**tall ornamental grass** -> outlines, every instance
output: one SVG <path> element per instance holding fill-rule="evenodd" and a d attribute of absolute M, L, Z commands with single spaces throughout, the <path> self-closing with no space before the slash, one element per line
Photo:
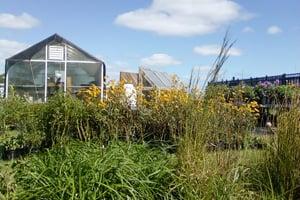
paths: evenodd
<path fill-rule="evenodd" d="M 247 182 L 243 181 L 248 175 L 251 161 L 243 163 L 247 155 L 257 154 L 253 152 L 248 153 L 248 150 L 243 150 L 245 138 L 255 126 L 257 114 L 257 106 L 243 98 L 243 88 L 236 88 L 234 99 L 227 98 L 228 88 L 223 86 L 214 86 L 208 88 L 204 97 L 199 99 L 190 99 L 188 109 L 189 116 L 185 119 L 185 128 L 179 143 L 177 154 L 179 165 L 179 171 L 180 189 L 185 199 L 255 199 L 259 195 L 247 189 Z"/>
<path fill-rule="evenodd" d="M 300 199 L 300 105 L 299 96 L 293 100 L 288 109 L 284 111 L 279 115 L 278 120 L 278 126 L 274 136 L 273 140 L 270 145 L 265 156 L 265 162 L 262 163 L 259 169 L 254 176 L 256 181 L 256 185 L 263 190 L 265 190 L 275 196 L 280 196 L 285 199 Z"/>
<path fill-rule="evenodd" d="M 169 154 L 164 149 L 152 149 L 146 145 L 141 145 L 125 143 L 112 143 L 105 147 L 98 143 L 82 142 L 71 142 L 71 144 L 61 147 L 58 146 L 51 150 L 39 155 L 34 155 L 27 158 L 15 167 L 16 172 L 15 176 L 17 184 L 16 192 L 12 195 L 18 199 L 100 199 L 170 199 L 176 194 L 174 185 L 175 169 L 176 162 L 175 157 Z"/>

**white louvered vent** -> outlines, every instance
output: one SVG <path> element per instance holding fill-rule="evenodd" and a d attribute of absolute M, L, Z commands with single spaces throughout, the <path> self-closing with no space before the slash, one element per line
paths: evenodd
<path fill-rule="evenodd" d="M 63 60 L 64 58 L 64 50 L 63 46 L 57 46 L 51 45 L 53 46 L 49 46 L 49 60 Z"/>

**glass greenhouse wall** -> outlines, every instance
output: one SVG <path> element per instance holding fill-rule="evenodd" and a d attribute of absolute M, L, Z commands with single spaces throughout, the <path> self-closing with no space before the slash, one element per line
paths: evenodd
<path fill-rule="evenodd" d="M 30 101 L 39 102 L 44 102 L 57 91 L 64 91 L 75 95 L 80 89 L 88 87 L 93 84 L 97 86 L 101 89 L 101 99 L 103 97 L 105 70 L 105 63 L 87 53 L 72 43 L 56 34 L 48 38 L 18 54 L 6 60 L 5 73 L 6 80 L 5 83 L 5 96 L 7 97 L 13 93 L 24 97 Z"/>

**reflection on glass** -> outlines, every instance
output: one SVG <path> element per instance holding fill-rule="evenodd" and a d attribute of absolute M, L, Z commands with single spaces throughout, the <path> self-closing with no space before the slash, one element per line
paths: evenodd
<path fill-rule="evenodd" d="M 45 60 L 45 47 L 44 47 L 32 56 L 32 59 L 41 60 Z"/>
<path fill-rule="evenodd" d="M 67 88 L 68 92 L 75 93 L 81 88 L 89 86 L 93 84 L 96 85 L 100 85 L 100 67 L 99 63 L 68 63 L 67 66 Z"/>
<path fill-rule="evenodd" d="M 47 97 L 51 96 L 56 93 L 60 91 L 64 91 L 64 82 L 65 84 L 64 76 L 65 78 L 64 72 L 65 74 L 64 67 L 64 63 L 62 62 L 48 62 L 47 73 Z"/>
<path fill-rule="evenodd" d="M 67 49 L 67 60 L 86 61 L 94 61 L 94 60 L 85 54 L 81 51 L 80 52 L 77 48 L 70 46 L 68 46 Z"/>
<path fill-rule="evenodd" d="M 8 73 L 8 79 L 9 93 L 15 92 L 17 94 L 26 98 L 27 100 L 32 101 L 42 102 L 44 97 L 44 87 L 45 67 L 45 63 L 41 62 L 14 62 L 16 63 L 11 63 Z"/>

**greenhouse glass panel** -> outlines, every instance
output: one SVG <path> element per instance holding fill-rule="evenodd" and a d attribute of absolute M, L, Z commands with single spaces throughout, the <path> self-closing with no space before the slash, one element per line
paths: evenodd
<path fill-rule="evenodd" d="M 43 47 L 43 48 L 33 55 L 31 59 L 40 60 L 45 60 L 45 47 Z"/>
<path fill-rule="evenodd" d="M 168 75 L 164 73 L 150 70 L 148 69 L 143 69 L 144 77 L 149 83 L 154 84 L 151 86 L 161 88 L 168 88 L 172 86 L 172 80 L 171 76 Z"/>
<path fill-rule="evenodd" d="M 64 79 L 65 75 L 65 71 L 64 62 L 48 62 L 47 69 L 47 97 L 51 96 L 56 93 L 60 91 L 64 91 L 64 85 L 65 81 Z"/>
<path fill-rule="evenodd" d="M 21 96 L 25 97 L 27 100 L 31 101 L 35 101 L 42 102 L 44 97 L 44 90 L 45 86 L 44 81 L 45 77 L 44 72 L 45 74 L 45 63 L 43 62 L 16 62 L 10 66 L 8 73 L 8 81 L 9 93 L 16 93 Z"/>
<path fill-rule="evenodd" d="M 68 63 L 67 66 L 67 91 L 74 93 L 78 92 L 79 89 L 82 88 L 89 86 L 93 84 L 95 85 L 99 85 L 100 83 L 100 75 L 101 77 L 100 71 L 100 67 L 99 63 Z"/>
<path fill-rule="evenodd" d="M 94 61 L 94 59 L 93 59 L 82 52 L 80 51 L 76 48 L 72 46 L 68 46 L 67 49 L 67 60 L 85 61 Z"/>
<path fill-rule="evenodd" d="M 150 70 L 143 69 L 143 73 L 144 77 L 143 75 L 144 79 L 145 79 L 149 82 L 147 83 L 150 83 L 152 87 L 159 87 L 160 83 L 160 82 L 156 77 L 154 71 Z"/>

